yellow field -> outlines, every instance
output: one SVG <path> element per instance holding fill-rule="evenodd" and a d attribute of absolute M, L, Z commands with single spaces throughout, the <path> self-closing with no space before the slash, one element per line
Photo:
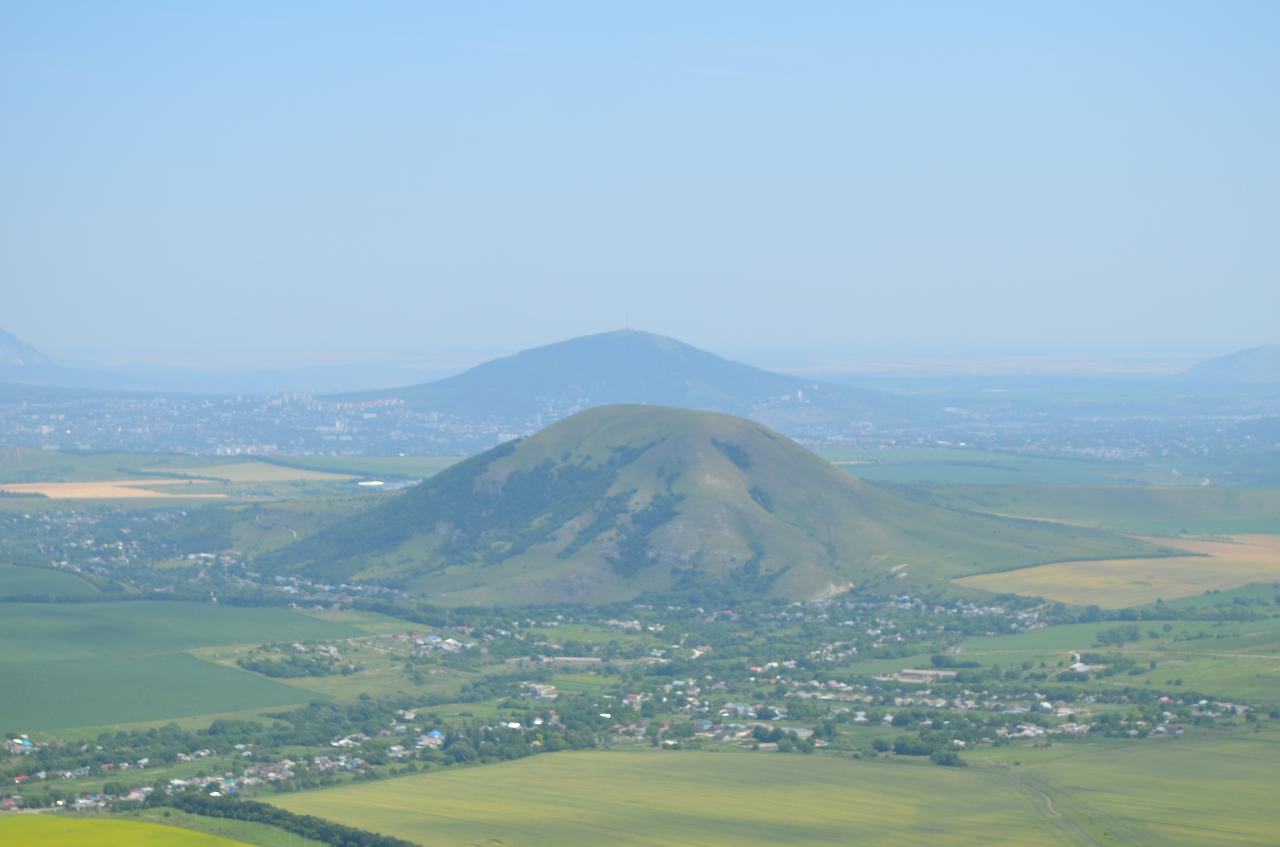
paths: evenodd
<path fill-rule="evenodd" d="M 185 493 L 177 488 L 211 483 L 209 479 L 134 479 L 87 482 L 52 482 L 9 484 L 0 484 L 0 491 L 12 493 L 34 493 L 53 499 L 129 499 L 152 498 L 213 498 L 226 496 L 219 493 Z M 149 490 L 155 487 L 165 487 L 165 491 Z"/>
<path fill-rule="evenodd" d="M 1225 589 L 1256 582 L 1280 578 L 1280 535 L 1248 535 L 1229 541 L 1206 541 L 1164 538 L 1143 538 L 1155 544 L 1183 550 L 1194 555 L 1182 557 L 1126 559 L 1068 562 L 967 577 L 956 580 L 958 584 L 999 593 L 1008 592 L 1077 604 L 1095 604 L 1103 607 L 1118 608 L 1200 594 L 1209 589 Z"/>
<path fill-rule="evenodd" d="M 27 847 L 235 847 L 244 843 L 216 836 L 170 826 L 109 819 L 79 818 L 47 814 L 17 814 L 0 817 L 0 844 Z"/>
<path fill-rule="evenodd" d="M 246 461 L 227 464 L 188 468 L 184 468 L 181 472 L 196 477 L 205 477 L 236 482 L 342 481 L 356 478 L 351 475 L 289 467 L 258 461 Z"/>

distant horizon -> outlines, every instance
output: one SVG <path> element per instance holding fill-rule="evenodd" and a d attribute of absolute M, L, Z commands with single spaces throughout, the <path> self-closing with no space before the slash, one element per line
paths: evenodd
<path fill-rule="evenodd" d="M 650 334 L 667 336 L 726 358 L 782 373 L 820 378 L 824 375 L 875 378 L 995 376 L 1158 376 L 1178 373 L 1203 360 L 1249 348 L 1207 352 L 1177 351 L 985 350 L 943 352 L 870 352 L 841 354 L 817 350 L 789 350 L 765 347 L 734 351 L 716 350 L 661 332 Z M 447 378 L 480 364 L 545 344 L 509 349 L 479 349 L 355 353 L 297 350 L 282 354 L 267 354 L 250 351 L 180 356 L 160 352 L 132 355 L 109 354 L 99 357 L 63 357 L 17 332 L 11 334 L 48 355 L 56 367 L 92 370 L 133 369 L 267 374 L 309 370 L 363 371 L 371 375 L 384 368 L 405 377 L 413 371 L 423 382 Z M 546 341 L 551 345 L 572 338 L 606 334 L 619 329 L 594 332 Z M 627 327 L 642 333 L 649 330 Z"/>

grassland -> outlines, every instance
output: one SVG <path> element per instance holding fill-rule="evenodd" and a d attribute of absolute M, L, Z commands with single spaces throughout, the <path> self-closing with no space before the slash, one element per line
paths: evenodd
<path fill-rule="evenodd" d="M 299 703 L 316 698 L 315 694 L 249 673 L 199 660 L 185 651 L 212 645 L 328 638 L 362 634 L 356 627 L 278 608 L 239 608 L 189 603 L 138 602 L 134 603 L 6 604 L 0 618 L 0 677 L 23 680 L 23 685 L 0 685 L 0 713 L 7 723 L 5 731 L 32 731 L 131 722 Z"/>
<path fill-rule="evenodd" d="M 972 845 L 976 833 L 984 834 L 984 843 L 1007 845 L 1073 844 L 1066 830 L 1039 811 L 1036 799 L 1009 790 L 1000 771 L 972 772 L 886 762 L 857 762 L 847 759 L 720 753 L 593 752 L 542 756 L 513 763 L 409 777 L 378 783 L 280 797 L 272 801 L 294 812 L 313 814 L 435 846 L 501 843 L 515 847 L 576 847 L 580 845 L 812 845 Z"/>
<path fill-rule="evenodd" d="M 1157 600 L 1199 595 L 1207 590 L 1224 589 L 1280 578 L 1280 535 L 1242 536 L 1235 541 L 1212 541 L 1162 538 L 1147 538 L 1152 543 L 1185 551 L 1192 555 L 1179 557 L 1095 560 L 1057 563 L 993 573 L 975 575 L 955 580 L 957 584 L 999 593 L 1005 592 L 1042 597 L 1068 603 L 1116 608 L 1146 604 Z"/>
<path fill-rule="evenodd" d="M 0 843 L 24 847 L 235 847 L 243 842 L 193 830 L 139 821 L 92 818 L 77 818 L 66 815 L 47 815 L 13 815 L 0 818 Z"/>
<path fill-rule="evenodd" d="M 281 547 L 326 528 L 381 501 L 381 494 L 361 491 L 350 495 L 335 497 L 295 497 L 271 503 L 244 505 L 229 505 L 236 517 L 231 527 L 232 547 L 250 557 Z"/>

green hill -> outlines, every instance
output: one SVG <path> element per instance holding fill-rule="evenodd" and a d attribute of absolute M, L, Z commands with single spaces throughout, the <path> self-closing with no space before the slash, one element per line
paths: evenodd
<path fill-rule="evenodd" d="M 791 598 L 811 597 L 870 580 L 909 584 L 957 575 L 1067 559 L 1156 553 L 1156 548 L 1103 532 L 949 510 L 907 499 L 853 477 L 781 435 L 755 422 L 725 415 L 648 406 L 610 406 L 579 413 L 528 438 L 514 441 L 462 462 L 391 501 L 261 559 L 258 565 L 271 572 L 293 572 L 331 581 L 368 581 L 400 586 L 448 603 L 603 602 L 656 593 L 729 588 Z"/>

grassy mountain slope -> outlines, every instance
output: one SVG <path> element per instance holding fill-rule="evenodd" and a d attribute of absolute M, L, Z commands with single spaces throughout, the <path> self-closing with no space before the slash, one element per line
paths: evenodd
<path fill-rule="evenodd" d="M 1156 548 L 1102 532 L 949 510 L 903 498 L 853 477 L 759 423 L 725 415 L 647 406 L 612 406 L 581 412 L 526 439 L 512 442 L 454 466 L 390 502 L 264 558 L 261 567 L 336 581 L 365 580 L 405 586 L 443 602 L 546 602 L 619 600 L 645 593 L 733 585 L 778 596 L 803 598 L 870 580 L 919 581 L 1070 558 L 1151 554 Z"/>

